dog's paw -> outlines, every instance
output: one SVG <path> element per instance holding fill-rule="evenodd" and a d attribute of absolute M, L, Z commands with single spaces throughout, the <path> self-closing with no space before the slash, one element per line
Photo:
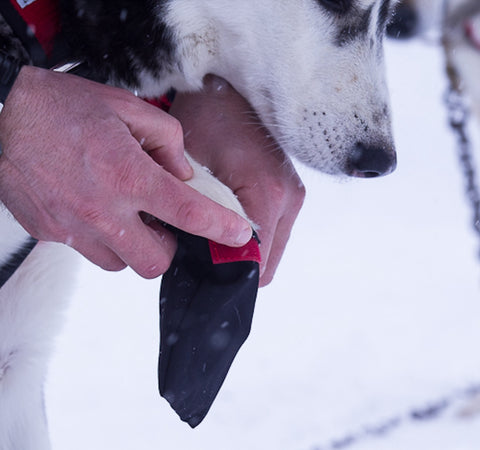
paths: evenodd
<path fill-rule="evenodd" d="M 186 183 L 191 187 L 212 200 L 227 208 L 232 210 L 245 219 L 249 220 L 246 213 L 238 199 L 231 189 L 225 185 L 214 176 L 208 168 L 200 164 L 187 154 L 187 158 L 193 168 L 194 174 Z M 253 222 L 251 227 L 255 228 Z"/>

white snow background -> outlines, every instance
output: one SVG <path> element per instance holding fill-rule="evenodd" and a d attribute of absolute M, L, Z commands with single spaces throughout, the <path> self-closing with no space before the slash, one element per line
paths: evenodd
<path fill-rule="evenodd" d="M 479 243 L 471 229 L 471 215 L 442 98 L 446 87 L 441 48 L 425 41 L 387 42 L 387 63 L 399 163 L 396 173 L 381 179 L 339 181 L 299 166 L 308 196 L 273 284 L 259 292 L 251 335 L 237 357 L 223 387 L 205 421 L 194 431 L 182 422 L 157 391 L 158 323 L 158 293 L 160 280 L 145 281 L 130 271 L 110 274 L 84 262 L 50 372 L 45 396 L 54 450 L 148 450 L 159 449 L 198 450 L 378 450 L 480 450 L 480 414 L 467 417 L 462 412 L 472 399 L 466 390 L 480 385 L 480 265 L 477 255 Z M 478 125 L 470 128 L 478 144 Z"/>

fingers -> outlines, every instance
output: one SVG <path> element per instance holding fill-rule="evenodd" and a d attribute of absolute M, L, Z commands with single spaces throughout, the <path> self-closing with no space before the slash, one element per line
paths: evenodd
<path fill-rule="evenodd" d="M 119 271 L 124 269 L 127 265 L 124 261 L 119 258 L 110 248 L 99 242 L 85 241 L 83 238 L 78 240 L 72 240 L 66 243 L 76 250 L 91 262 L 105 270 L 110 271 Z"/>
<path fill-rule="evenodd" d="M 279 206 L 279 209 L 282 213 L 280 217 L 276 219 L 276 228 L 274 223 L 270 227 L 275 231 L 266 239 L 265 259 L 262 263 L 260 281 L 260 286 L 266 286 L 271 282 L 287 245 L 293 227 L 304 201 L 305 191 L 303 185 L 299 182 L 296 186 L 290 185 L 287 196 L 284 201 L 283 206 Z"/>
<path fill-rule="evenodd" d="M 222 244 L 235 247 L 244 245 L 251 239 L 252 231 L 249 223 L 232 211 L 223 207 L 186 185 L 181 185 L 174 180 L 163 192 L 169 191 L 163 198 L 157 197 L 160 201 L 152 201 L 148 212 L 175 227 L 192 234 L 201 236 Z"/>
<path fill-rule="evenodd" d="M 173 226 L 192 234 L 199 235 L 225 245 L 234 246 L 244 246 L 251 237 L 251 227 L 248 222 L 233 212 L 221 206 L 189 187 L 181 181 L 190 178 L 194 171 L 185 157 L 182 126 L 178 120 L 146 102 L 133 97 L 128 103 L 118 110 L 120 119 L 127 125 L 130 132 L 136 139 L 151 158 L 142 158 L 140 154 L 135 155 L 135 163 L 129 158 L 126 164 L 132 167 L 127 171 L 118 170 L 122 175 L 123 183 L 126 188 L 124 192 L 132 192 L 132 204 Z M 163 167 L 151 165 L 152 158 Z"/>
<path fill-rule="evenodd" d="M 176 243 L 174 238 L 168 231 L 152 222 L 150 228 L 139 218 L 138 211 L 144 211 L 160 220 L 185 231 L 230 246 L 242 246 L 248 242 L 252 233 L 250 224 L 238 215 L 205 197 L 161 167 L 152 162 L 151 158 L 139 149 L 126 152 L 119 145 L 116 152 L 106 161 L 95 166 L 103 171 L 94 179 L 101 179 L 106 184 L 99 186 L 104 198 L 94 198 L 86 203 L 82 199 L 73 210 L 76 216 L 86 219 L 79 229 L 94 231 L 97 240 L 104 244 L 125 263 L 142 276 L 146 278 L 153 278 L 165 272 L 168 268 L 176 250 Z M 77 248 L 90 259 L 94 260 L 87 250 Z M 104 169 L 111 171 L 106 177 Z M 98 262 L 102 267 L 106 267 L 106 263 Z"/>
<path fill-rule="evenodd" d="M 260 275 L 259 286 L 263 287 L 269 284 L 272 280 L 280 262 L 289 239 L 293 223 L 286 218 L 281 218 L 278 222 L 278 224 L 273 235 L 268 237 L 265 241 L 265 245 L 261 244 L 262 260 L 260 268 Z"/>
<path fill-rule="evenodd" d="M 175 254 L 176 248 L 176 241 L 173 235 L 167 230 L 161 226 L 153 228 L 144 224 L 138 215 L 131 222 L 126 224 L 125 228 L 121 230 L 119 234 L 116 238 L 106 242 L 106 245 L 115 250 L 115 254 L 141 276 L 148 279 L 156 278 L 167 271 Z"/>
<path fill-rule="evenodd" d="M 265 199 L 258 198 L 255 194 L 254 190 L 247 188 L 235 192 L 247 212 L 254 222 L 258 225 L 257 232 L 260 242 L 259 248 L 261 253 L 259 285 L 262 287 L 270 283 L 277 268 L 285 246 L 288 240 L 289 232 L 282 236 L 278 235 L 278 229 L 277 225 L 281 219 L 283 212 L 275 207 L 270 207 L 272 203 L 265 203 Z M 259 208 L 259 203 L 263 203 L 263 208 Z"/>
<path fill-rule="evenodd" d="M 193 170 L 185 156 L 182 126 L 178 120 L 163 111 L 157 107 L 151 105 L 144 101 L 132 96 L 130 106 L 120 110 L 119 116 L 127 125 L 131 133 L 135 137 L 142 147 L 157 163 L 161 165 L 169 172 L 181 180 L 188 180 L 193 174 Z"/>
<path fill-rule="evenodd" d="M 252 236 L 252 231 L 249 222 L 230 210 L 221 206 L 198 192 L 159 167 L 151 167 L 151 162 L 140 156 L 136 161 L 136 169 L 131 181 L 125 180 L 127 187 L 122 190 L 132 195 L 131 202 L 143 211 L 175 227 L 192 234 L 201 236 L 219 243 L 230 246 L 241 246 L 246 244 Z M 138 183 L 139 176 L 143 182 Z"/>
<path fill-rule="evenodd" d="M 75 236 L 71 235 L 64 242 L 79 252 L 93 263 L 108 271 L 120 271 L 128 265 L 141 276 L 148 279 L 155 278 L 166 272 L 170 265 L 176 250 L 176 240 L 170 232 L 160 225 L 153 224 L 149 226 L 143 223 L 138 215 L 130 221 L 126 221 L 115 235 L 100 234 L 95 238 L 81 234 Z"/>
<path fill-rule="evenodd" d="M 257 231 L 260 239 L 260 250 L 262 259 L 260 265 L 260 286 L 267 286 L 272 280 L 288 242 L 292 228 L 304 201 L 305 189 L 299 177 L 291 167 L 284 175 L 271 178 L 267 176 L 258 179 L 261 186 L 251 185 L 240 189 L 235 192 L 248 214 L 259 227 Z"/>

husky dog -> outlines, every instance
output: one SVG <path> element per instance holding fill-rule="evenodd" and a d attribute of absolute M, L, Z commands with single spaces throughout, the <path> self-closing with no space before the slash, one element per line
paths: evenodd
<path fill-rule="evenodd" d="M 201 89 L 204 76 L 210 73 L 224 78 L 250 102 L 262 121 L 285 151 L 306 164 L 329 174 L 362 177 L 375 177 L 387 174 L 395 168 L 396 160 L 391 128 L 389 99 L 384 76 L 383 35 L 396 0 L 246 0 L 232 2 L 221 0 L 60 0 L 63 32 L 72 50 L 72 58 L 86 61 L 95 76 L 112 84 L 132 90 L 145 97 L 157 96 L 172 88 L 182 92 Z M 0 291 L 0 450 L 45 450 L 49 448 L 42 392 L 51 341 L 58 328 L 71 274 L 71 251 L 62 245 L 41 242 Z M 27 241 L 28 235 L 5 210 L 0 219 L 0 255 L 4 264 Z M 15 40 L 0 17 L 0 39 L 13 45 Z"/>

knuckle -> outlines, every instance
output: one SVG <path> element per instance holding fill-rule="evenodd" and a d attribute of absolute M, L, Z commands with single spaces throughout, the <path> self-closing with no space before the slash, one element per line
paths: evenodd
<path fill-rule="evenodd" d="M 59 223 L 52 222 L 42 230 L 38 229 L 39 230 L 31 235 L 35 237 L 42 240 L 53 242 L 60 242 L 71 246 L 71 242 L 72 240 L 71 235 L 66 228 Z"/>
<path fill-rule="evenodd" d="M 275 204 L 280 205 L 284 204 L 288 196 L 288 190 L 286 185 L 280 180 L 273 180 L 270 184 L 269 188 L 269 192 L 270 200 Z"/>
<path fill-rule="evenodd" d="M 168 116 L 169 118 L 170 123 L 169 125 L 171 129 L 172 137 L 177 140 L 183 140 L 183 129 L 180 121 L 174 117 L 172 116 Z"/>
<path fill-rule="evenodd" d="M 102 227 L 104 218 L 101 209 L 87 203 L 87 204 L 82 203 L 82 204 L 77 206 L 75 210 L 75 214 L 79 217 L 80 221 L 95 228 Z"/>
<path fill-rule="evenodd" d="M 166 147 L 172 152 L 183 152 L 183 129 L 181 124 L 179 120 L 178 120 L 172 116 L 168 116 L 168 121 L 167 126 L 169 131 L 168 136 L 169 136 L 169 140 Z"/>
<path fill-rule="evenodd" d="M 297 178 L 297 182 L 293 190 L 293 200 L 294 204 L 298 206 L 299 210 L 302 205 L 303 205 L 306 195 L 306 190 L 305 186 L 299 178 Z"/>
<path fill-rule="evenodd" d="M 300 179 L 296 176 L 288 179 L 271 180 L 269 189 L 270 199 L 274 204 L 287 206 L 299 211 L 304 202 L 306 194 L 306 190 L 304 185 Z"/>
<path fill-rule="evenodd" d="M 127 89 L 121 87 L 110 85 L 103 84 L 103 85 L 97 87 L 97 92 L 101 95 L 104 102 L 109 105 L 109 109 L 113 108 L 114 109 L 120 108 L 123 110 L 129 111 L 136 112 L 136 108 L 140 108 L 142 104 L 140 99 Z"/>
<path fill-rule="evenodd" d="M 226 240 L 235 239 L 239 233 L 238 228 L 237 222 L 234 218 L 233 216 L 225 216 L 222 221 L 221 224 L 222 225 L 221 230 L 222 230 L 221 235 L 223 240 Z"/>
<path fill-rule="evenodd" d="M 115 170 L 114 175 L 113 186 L 114 192 L 131 197 L 138 197 L 144 194 L 144 190 L 145 182 L 138 167 L 138 162 L 133 158 L 127 158 L 120 162 Z"/>
<path fill-rule="evenodd" d="M 206 214 L 194 200 L 187 200 L 180 204 L 176 214 L 176 221 L 179 228 L 185 231 L 191 230 L 200 234 L 208 230 L 212 227 L 212 221 L 209 214 Z"/>
<path fill-rule="evenodd" d="M 87 206 L 77 211 L 80 220 L 84 225 L 84 231 L 87 233 L 92 233 L 100 238 L 102 241 L 110 243 L 121 242 L 125 233 L 120 222 L 115 221 L 113 217 L 108 215 L 104 210 L 98 207 L 86 205 Z"/>
<path fill-rule="evenodd" d="M 47 209 L 40 209 L 37 216 L 32 224 L 32 229 L 29 230 L 32 236 L 42 240 L 57 242 L 67 243 L 71 234 L 70 228 L 67 224 L 69 220 L 61 214 L 51 213 L 48 211 L 56 211 Z"/>

